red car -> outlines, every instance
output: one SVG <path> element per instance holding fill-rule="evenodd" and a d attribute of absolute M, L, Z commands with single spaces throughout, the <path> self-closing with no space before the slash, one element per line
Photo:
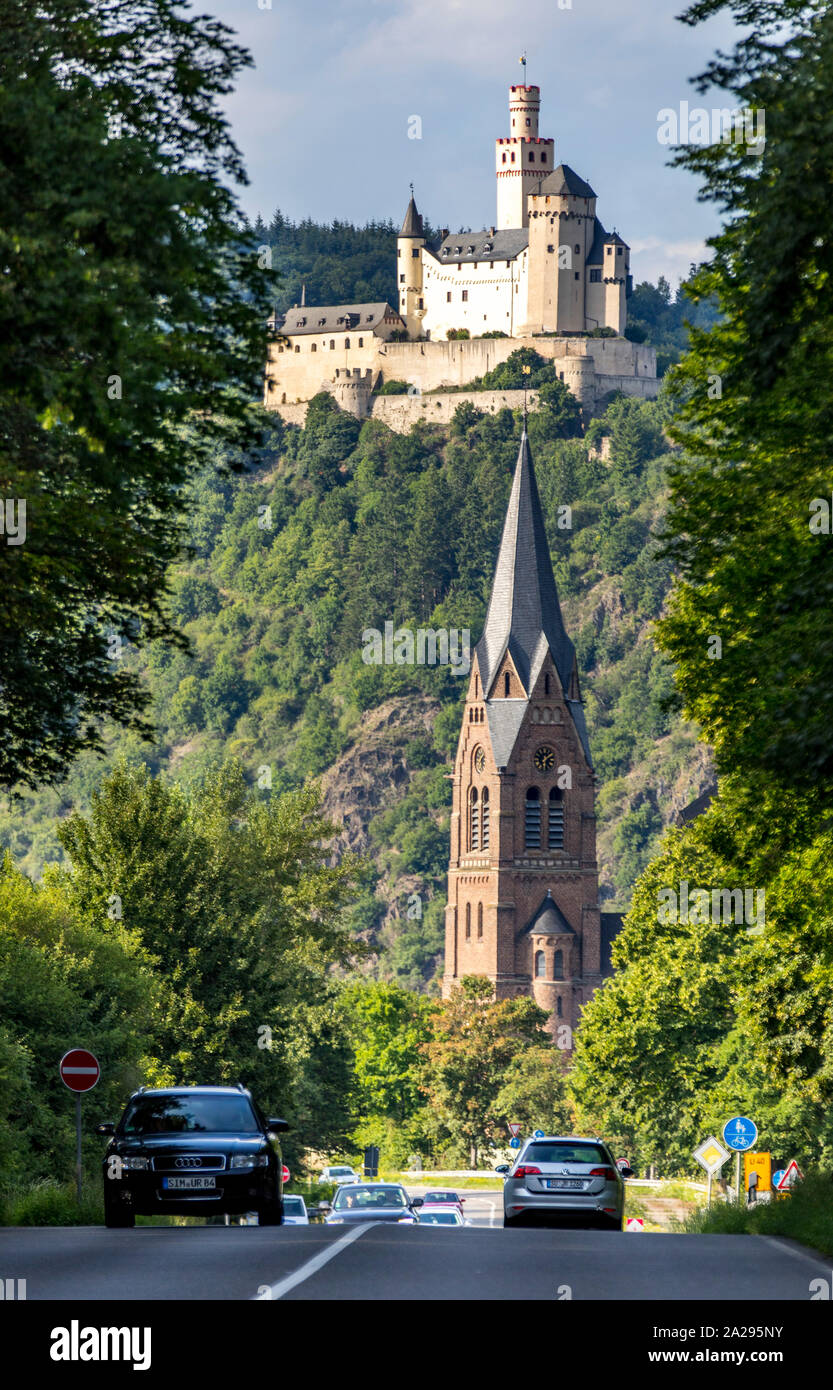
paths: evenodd
<path fill-rule="evenodd" d="M 443 1205 L 455 1207 L 459 1212 L 461 1219 L 464 1215 L 463 1206 L 466 1199 L 453 1190 L 432 1190 L 424 1194 L 424 1205 Z"/>

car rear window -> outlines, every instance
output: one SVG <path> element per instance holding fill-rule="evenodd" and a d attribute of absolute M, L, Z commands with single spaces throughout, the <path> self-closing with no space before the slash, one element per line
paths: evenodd
<path fill-rule="evenodd" d="M 301 1198 L 289 1196 L 285 1196 L 283 1200 L 285 1214 L 295 1216 L 300 1216 L 304 1215 L 305 1209 Z"/>
<path fill-rule="evenodd" d="M 431 1224 L 456 1226 L 458 1222 L 456 1213 L 450 1212 L 446 1213 L 432 1212 L 421 1214 L 419 1221 L 420 1224 Z"/>
<path fill-rule="evenodd" d="M 601 1146 L 593 1143 L 547 1142 L 532 1142 L 524 1152 L 523 1162 L 554 1163 L 599 1163 L 608 1164 L 609 1160 Z"/>

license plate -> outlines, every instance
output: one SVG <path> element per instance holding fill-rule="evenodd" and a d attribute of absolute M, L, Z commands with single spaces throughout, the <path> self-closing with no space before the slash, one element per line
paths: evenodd
<path fill-rule="evenodd" d="M 584 1180 L 580 1179 L 548 1179 L 546 1184 L 549 1189 L 560 1190 L 583 1190 L 585 1186 Z"/>
<path fill-rule="evenodd" d="M 216 1179 L 212 1176 L 198 1175 L 200 1176 L 188 1176 L 166 1177 L 162 1180 L 163 1188 L 167 1190 L 211 1190 L 216 1188 Z"/>

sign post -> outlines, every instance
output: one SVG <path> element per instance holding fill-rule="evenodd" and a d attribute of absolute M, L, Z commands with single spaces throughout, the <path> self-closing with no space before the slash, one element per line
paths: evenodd
<path fill-rule="evenodd" d="M 77 1199 L 80 1204 L 82 1192 L 82 1133 L 81 1096 L 96 1085 L 100 1077 L 100 1066 L 94 1055 L 85 1049 L 76 1048 L 66 1052 L 59 1065 L 59 1074 L 66 1087 L 75 1094 L 76 1126 L 76 1183 Z"/>
<path fill-rule="evenodd" d="M 735 1178 L 736 1201 L 739 1205 L 741 1201 L 740 1172 L 740 1154 L 753 1149 L 758 1135 L 757 1126 L 749 1118 L 742 1116 L 734 1116 L 727 1121 L 723 1128 L 723 1140 L 736 1155 Z"/>
<path fill-rule="evenodd" d="M 714 1136 L 710 1136 L 700 1144 L 693 1154 L 695 1158 L 707 1172 L 708 1179 L 707 1206 L 711 1205 L 712 1179 L 715 1173 L 719 1172 L 729 1156 L 727 1151 Z"/>

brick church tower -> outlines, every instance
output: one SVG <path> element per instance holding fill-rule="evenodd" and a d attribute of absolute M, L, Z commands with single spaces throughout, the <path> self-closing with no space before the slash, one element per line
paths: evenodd
<path fill-rule="evenodd" d="M 596 855 L 594 778 L 580 692 L 575 651 L 563 625 L 528 438 L 524 427 L 484 631 L 475 649 L 454 772 L 445 957 L 444 994 L 465 974 L 485 975 L 494 982 L 498 999 L 530 994 L 550 1016 L 549 1029 L 561 1046 L 569 1049 L 582 1007 L 609 970 L 610 942 L 622 919 L 616 914 L 600 914 Z"/>

